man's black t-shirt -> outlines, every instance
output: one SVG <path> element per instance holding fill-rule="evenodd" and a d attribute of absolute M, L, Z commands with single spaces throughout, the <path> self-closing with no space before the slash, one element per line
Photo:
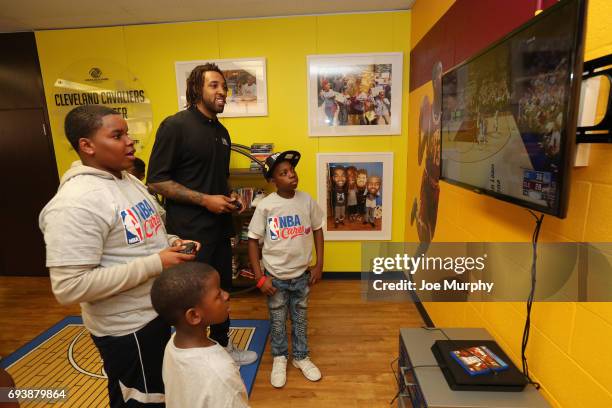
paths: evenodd
<path fill-rule="evenodd" d="M 211 195 L 229 195 L 228 179 L 231 141 L 228 131 L 217 119 L 209 119 L 194 106 L 165 119 L 159 127 L 149 163 L 147 184 L 172 180 L 192 190 Z M 233 233 L 233 228 L 231 214 L 214 214 L 201 206 L 176 202 L 166 198 L 166 223 L 168 231 L 185 239 L 191 239 L 206 242 L 213 242 L 230 237 Z"/>

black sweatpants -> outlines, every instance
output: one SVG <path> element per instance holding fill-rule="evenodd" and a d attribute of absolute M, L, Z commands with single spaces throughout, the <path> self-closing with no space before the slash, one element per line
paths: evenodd
<path fill-rule="evenodd" d="M 104 369 L 108 378 L 108 387 L 110 404 L 110 408 L 131 407 L 165 407 L 164 400 L 164 386 L 162 378 L 162 366 L 165 347 L 170 338 L 170 327 L 158 317 L 136 332 L 123 336 L 107 336 L 101 337 L 91 336 L 102 357 Z"/>
<path fill-rule="evenodd" d="M 232 250 L 229 238 L 212 243 L 202 243 L 201 248 L 196 257 L 196 261 L 206 263 L 210 265 L 218 271 L 220 276 L 220 285 L 223 290 L 231 293 L 232 285 Z M 229 337 L 230 320 L 229 317 L 226 321 L 222 323 L 210 326 L 210 337 L 224 347 L 227 346 Z"/>

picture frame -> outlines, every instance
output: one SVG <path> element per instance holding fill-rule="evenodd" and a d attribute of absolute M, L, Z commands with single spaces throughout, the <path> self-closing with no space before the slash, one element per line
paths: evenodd
<path fill-rule="evenodd" d="M 354 240 L 391 240 L 392 229 L 393 167 L 393 152 L 364 152 L 362 153 L 317 153 L 317 202 L 325 213 L 326 223 L 324 232 L 326 240 L 356 241 Z M 342 169 L 344 173 L 344 184 L 342 185 Z"/>
<path fill-rule="evenodd" d="M 175 71 L 179 111 L 186 108 L 186 80 L 194 67 L 207 63 L 216 63 L 224 74 L 228 88 L 225 108 L 223 113 L 218 114 L 218 117 L 239 117 L 268 116 L 266 72 L 266 59 L 262 57 L 252 58 L 181 61 L 175 62 Z"/>
<path fill-rule="evenodd" d="M 308 104 L 308 126 L 309 136 L 389 135 L 401 135 L 403 60 L 403 52 L 383 53 L 308 55 L 307 60 Z"/>

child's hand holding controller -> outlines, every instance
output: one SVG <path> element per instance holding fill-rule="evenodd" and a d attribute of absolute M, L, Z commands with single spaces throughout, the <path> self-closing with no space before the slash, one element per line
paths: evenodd
<path fill-rule="evenodd" d="M 178 247 L 180 248 L 179 252 L 186 254 L 191 254 L 195 255 L 200 250 L 201 244 L 197 241 L 177 239 L 172 243 L 172 247 Z"/>
<path fill-rule="evenodd" d="M 162 263 L 163 269 L 188 261 L 192 261 L 195 260 L 195 256 L 199 250 L 201 246 L 199 242 L 186 240 L 177 239 L 172 244 L 172 246 L 164 250 L 159 253 Z"/>
<path fill-rule="evenodd" d="M 192 242 L 184 242 L 182 246 L 185 248 L 179 251 L 179 252 L 184 254 L 188 254 L 191 255 L 191 254 L 195 255 L 197 252 L 197 247 L 196 243 L 191 241 Z"/>
<path fill-rule="evenodd" d="M 195 258 L 195 254 L 190 254 L 182 253 L 182 246 L 171 246 L 159 252 L 159 254 L 162 264 L 162 268 L 164 269 L 189 261 L 193 261 Z"/>

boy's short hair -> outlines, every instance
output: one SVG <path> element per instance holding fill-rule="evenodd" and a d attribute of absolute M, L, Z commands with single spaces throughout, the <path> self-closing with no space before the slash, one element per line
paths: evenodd
<path fill-rule="evenodd" d="M 73 109 L 66 115 L 64 126 L 65 134 L 72 147 L 78 152 L 79 150 L 79 139 L 88 137 L 91 135 L 102 126 L 102 118 L 107 115 L 118 114 L 117 112 L 110 108 L 102 105 L 83 105 Z"/>
<path fill-rule="evenodd" d="M 151 298 L 153 307 L 163 320 L 172 325 L 176 325 L 187 310 L 193 307 L 199 302 L 206 287 L 206 282 L 217 272 L 213 267 L 207 264 L 196 262 L 186 262 L 164 270 L 154 282 L 151 291 Z"/>

